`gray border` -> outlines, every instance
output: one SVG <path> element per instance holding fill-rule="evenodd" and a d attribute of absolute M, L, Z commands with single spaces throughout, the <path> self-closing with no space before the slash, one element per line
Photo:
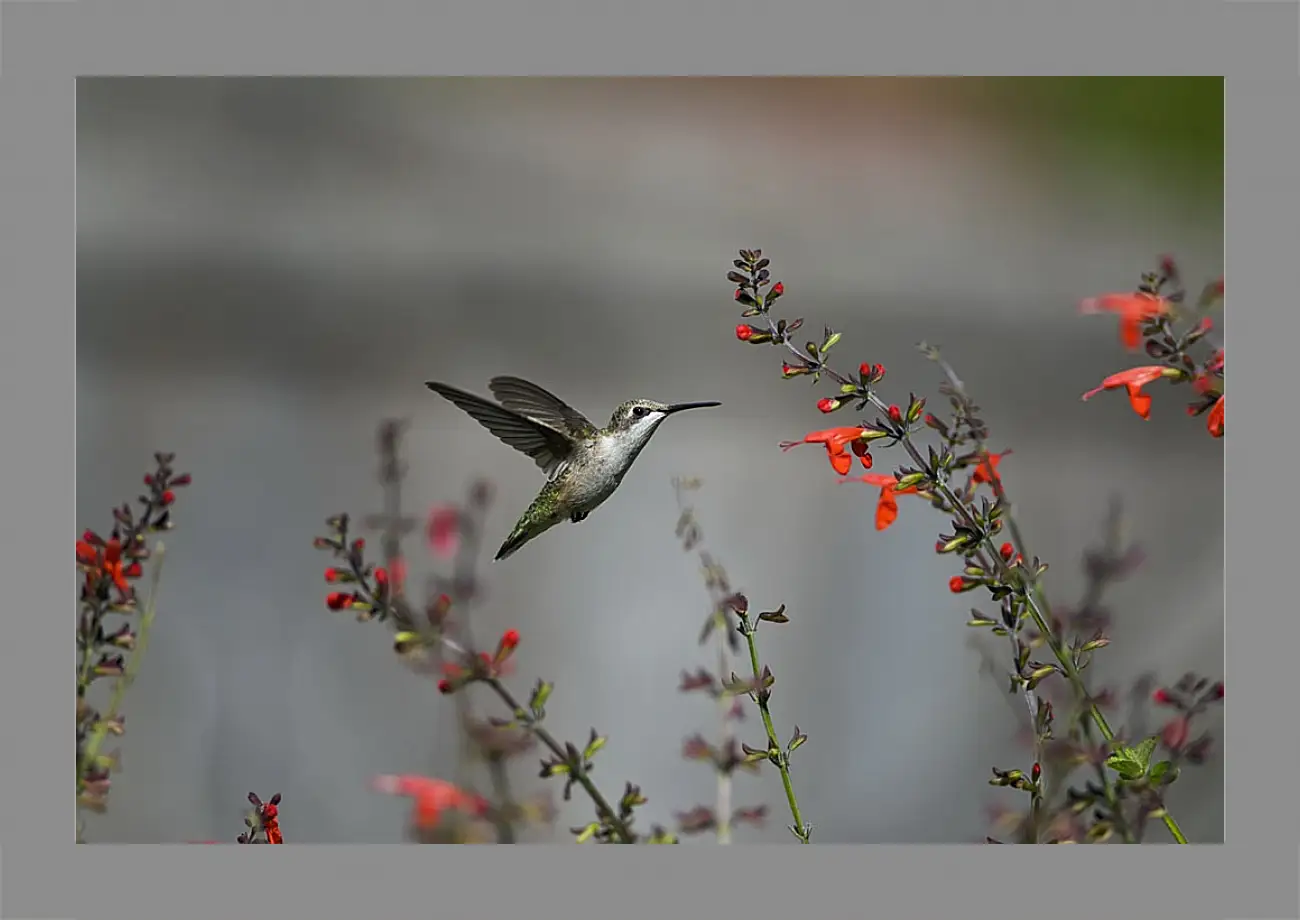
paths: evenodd
<path fill-rule="evenodd" d="M 1293 544 L 1278 522 L 1284 452 L 1266 425 L 1249 433 L 1269 394 L 1249 374 L 1235 402 L 1231 481 L 1247 482 L 1226 521 L 1257 549 L 1238 544 L 1230 560 L 1238 639 L 1228 642 L 1233 713 L 1225 730 L 1232 759 L 1225 847 L 1037 849 L 1017 854 L 1005 847 L 718 848 L 684 857 L 680 848 L 653 848 L 619 876 L 610 863 L 584 875 L 568 861 L 614 859 L 615 849 L 546 847 L 518 857 L 494 848 L 457 848 L 434 856 L 419 848 L 330 847 L 321 849 L 165 848 L 147 868 L 121 847 L 72 847 L 65 782 L 48 769 L 68 711 L 63 668 L 53 665 L 67 641 L 66 616 L 46 588 L 65 579 L 74 466 L 73 375 L 74 265 L 69 241 L 74 202 L 74 73 L 751 73 L 757 60 L 770 72 L 837 73 L 1041 73 L 1227 73 L 1229 199 L 1234 303 L 1272 308 L 1269 342 L 1277 349 L 1296 313 L 1291 299 L 1265 300 L 1271 276 L 1284 296 L 1296 259 L 1293 165 L 1300 160 L 1296 138 L 1297 10 L 1292 6 L 1173 0 L 1157 3 L 896 3 L 890 8 L 805 2 L 726 16 L 699 0 L 610 9 L 524 0 L 474 0 L 453 16 L 429 3 L 218 1 L 206 6 L 98 1 L 7 4 L 0 83 L 0 219 L 7 225 L 0 257 L 9 317 L 0 391 L 10 403 L 4 450 L 7 630 L 0 687 L 6 734 L 0 818 L 7 914 L 34 917 L 172 917 L 229 917 L 233 907 L 323 917 L 425 912 L 433 902 L 448 915 L 535 913 L 543 903 L 628 916 L 758 909 L 764 916 L 808 911 L 811 898 L 867 915 L 926 917 L 1014 913 L 1093 916 L 1099 911 L 1192 918 L 1295 917 L 1297 912 L 1296 806 L 1291 784 L 1297 753 L 1288 677 L 1297 644 L 1288 574 Z M 644 897 L 645 859 L 661 860 L 653 877 L 664 898 Z M 1250 368 L 1282 364 L 1280 355 L 1251 357 Z M 745 861 L 743 877 L 708 859 Z M 1094 899 L 1072 896 L 1094 885 Z"/>

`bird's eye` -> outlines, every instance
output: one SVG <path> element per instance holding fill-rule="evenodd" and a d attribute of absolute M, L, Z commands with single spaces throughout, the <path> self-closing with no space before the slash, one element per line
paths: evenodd
<path fill-rule="evenodd" d="M 639 418 L 645 417 L 649 412 L 648 408 L 641 406 L 637 406 L 632 409 L 633 416 Z"/>

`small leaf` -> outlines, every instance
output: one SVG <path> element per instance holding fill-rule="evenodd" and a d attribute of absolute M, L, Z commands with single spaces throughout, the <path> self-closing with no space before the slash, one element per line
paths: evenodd
<path fill-rule="evenodd" d="M 1122 777 L 1130 780 L 1140 778 L 1145 772 L 1145 766 L 1136 759 L 1136 752 L 1130 748 L 1123 748 L 1109 755 L 1105 763 Z"/>
<path fill-rule="evenodd" d="M 1150 759 L 1156 748 L 1159 742 L 1159 736 L 1152 736 L 1141 742 L 1135 749 L 1131 749 L 1135 760 L 1139 763 L 1144 774 L 1150 762 Z"/>
<path fill-rule="evenodd" d="M 776 623 L 788 623 L 789 619 L 784 612 L 786 608 L 783 603 L 776 611 L 772 611 L 760 613 L 758 618 L 761 620 Z"/>

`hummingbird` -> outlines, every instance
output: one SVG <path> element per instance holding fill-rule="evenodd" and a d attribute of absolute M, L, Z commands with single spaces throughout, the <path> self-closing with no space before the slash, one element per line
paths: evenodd
<path fill-rule="evenodd" d="M 667 404 L 636 398 L 616 407 L 606 428 L 597 428 L 588 418 L 548 391 L 519 377 L 497 376 L 488 383 L 497 403 L 442 383 L 427 381 L 425 385 L 460 408 L 508 445 L 532 458 L 548 480 L 501 546 L 493 561 L 503 560 L 540 535 L 565 519 L 577 524 L 613 494 L 658 427 L 668 416 L 685 410 L 721 406 L 714 401 Z"/>

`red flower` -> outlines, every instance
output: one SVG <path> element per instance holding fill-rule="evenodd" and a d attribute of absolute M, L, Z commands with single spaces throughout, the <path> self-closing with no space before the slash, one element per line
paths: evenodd
<path fill-rule="evenodd" d="M 967 589 L 967 580 L 962 576 L 956 575 L 951 577 L 948 583 L 949 590 L 953 593 L 961 593 Z"/>
<path fill-rule="evenodd" d="M 353 599 L 353 595 L 345 592 L 331 592 L 326 599 L 326 606 L 331 610 L 341 610 L 349 606 Z"/>
<path fill-rule="evenodd" d="M 785 292 L 783 283 L 777 282 L 771 289 L 771 295 L 779 297 Z"/>
<path fill-rule="evenodd" d="M 1134 350 L 1140 345 L 1142 324 L 1169 310 L 1169 303 L 1165 298 L 1144 292 L 1110 293 L 1081 301 L 1080 310 L 1085 313 L 1111 312 L 1120 316 L 1121 340 L 1128 349 Z"/>
<path fill-rule="evenodd" d="M 446 811 L 454 810 L 473 815 L 481 815 L 487 810 L 487 802 L 479 796 L 466 792 L 450 782 L 416 775 L 380 775 L 373 780 L 374 790 L 387 794 L 404 796 L 413 799 L 411 821 L 417 829 L 426 831 L 435 828 Z"/>
<path fill-rule="evenodd" d="M 429 546 L 434 554 L 442 558 L 449 558 L 455 555 L 460 545 L 460 511 L 453 506 L 436 506 L 430 512 L 427 523 L 426 533 Z"/>
<path fill-rule="evenodd" d="M 875 517 L 875 526 L 878 531 L 882 531 L 892 525 L 898 516 L 897 496 L 904 494 L 916 494 L 918 490 L 916 486 L 910 486 L 902 490 L 895 490 L 898 480 L 891 475 L 868 473 L 854 479 L 880 487 Z"/>
<path fill-rule="evenodd" d="M 1009 449 L 1000 453 L 989 454 L 987 462 L 982 461 L 978 464 L 971 480 L 976 483 L 985 483 L 992 484 L 995 480 L 1000 481 L 1000 477 L 997 470 L 1004 457 L 1014 452 Z"/>
<path fill-rule="evenodd" d="M 842 404 L 840 400 L 828 397 L 822 399 L 817 403 L 817 407 L 822 413 L 827 414 L 831 413 L 837 410 Z"/>
<path fill-rule="evenodd" d="M 1179 377 L 1182 372 L 1172 367 L 1156 366 L 1143 366 L 1116 373 L 1106 378 L 1100 386 L 1083 394 L 1082 399 L 1086 401 L 1103 390 L 1126 388 L 1133 409 L 1142 419 L 1149 419 L 1152 396 L 1141 391 L 1146 385 L 1162 377 Z"/>
<path fill-rule="evenodd" d="M 748 324 L 741 324 L 736 326 L 735 331 L 736 337 L 742 341 L 748 341 L 758 330 Z"/>
<path fill-rule="evenodd" d="M 1220 396 L 1218 400 L 1210 410 L 1207 419 L 1207 428 L 1212 437 L 1219 438 L 1224 435 L 1224 396 Z"/>
<path fill-rule="evenodd" d="M 1161 731 L 1161 740 L 1168 749 L 1175 752 L 1179 750 L 1185 745 L 1188 738 L 1190 726 L 1188 716 L 1182 715 L 1170 721 Z"/>
<path fill-rule="evenodd" d="M 87 570 L 87 584 L 91 585 L 101 577 L 109 578 L 122 594 L 129 594 L 130 587 L 127 577 L 128 572 L 139 575 L 139 565 L 133 562 L 129 567 L 124 567 L 121 540 L 115 535 L 106 542 L 92 531 L 87 530 L 83 535 L 83 540 L 76 543 L 76 559 L 78 564 Z"/>
<path fill-rule="evenodd" d="M 175 492 L 169 489 L 162 493 L 160 504 L 165 507 L 174 503 L 175 499 Z"/>
<path fill-rule="evenodd" d="M 516 629 L 508 629 L 503 633 L 494 656 L 488 663 L 489 668 L 499 668 L 511 655 L 520 642 L 520 635 Z"/>
<path fill-rule="evenodd" d="M 891 421 L 899 424 L 902 420 L 901 408 L 896 405 L 890 405 L 888 408 L 888 415 Z"/>
<path fill-rule="evenodd" d="M 849 427 L 841 427 L 808 433 L 801 441 L 782 442 L 780 446 L 782 450 L 788 450 L 803 443 L 820 443 L 825 445 L 832 468 L 842 476 L 847 474 L 852 465 L 852 457 L 846 449 L 851 442 L 859 441 L 865 429 Z M 870 469 L 873 463 L 870 453 L 866 449 L 866 444 L 862 441 L 862 448 L 854 446 L 853 451 L 860 459 L 864 468 Z"/>
<path fill-rule="evenodd" d="M 329 583 L 334 583 L 339 580 L 342 574 L 339 569 L 332 567 L 328 567 L 325 571 L 325 580 Z"/>

